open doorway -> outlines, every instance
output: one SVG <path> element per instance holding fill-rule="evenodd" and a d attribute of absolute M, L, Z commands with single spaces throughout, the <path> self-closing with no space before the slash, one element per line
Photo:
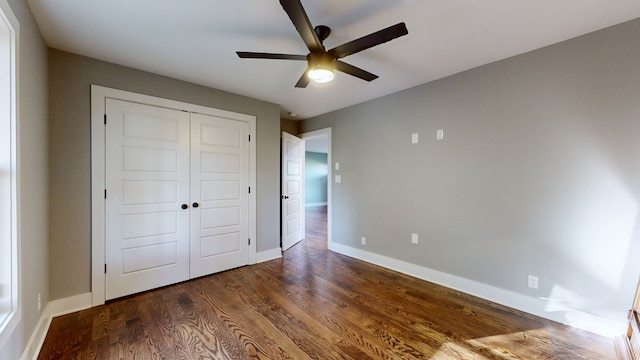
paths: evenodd
<path fill-rule="evenodd" d="M 331 182 L 332 176 L 331 135 L 331 128 L 328 128 L 300 134 L 300 137 L 305 140 L 305 195 L 304 204 L 306 212 L 305 231 L 307 237 L 325 240 L 327 248 L 331 249 Z"/>

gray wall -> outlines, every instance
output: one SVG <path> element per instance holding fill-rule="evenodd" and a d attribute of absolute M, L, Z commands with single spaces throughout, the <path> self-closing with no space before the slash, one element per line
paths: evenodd
<path fill-rule="evenodd" d="M 307 205 L 327 202 L 327 176 L 328 172 L 327 153 L 305 152 L 305 204 Z"/>
<path fill-rule="evenodd" d="M 295 135 L 299 133 L 299 128 L 300 122 L 295 120 L 283 119 L 281 119 L 280 124 L 281 130 L 290 134 Z"/>
<path fill-rule="evenodd" d="M 48 258 L 48 177 L 47 148 L 48 144 L 47 85 L 47 49 L 25 0 L 8 0 L 9 4 L 20 24 L 19 63 L 18 84 L 20 133 L 19 138 L 20 176 L 20 201 L 18 205 L 21 222 L 20 230 L 22 275 L 22 296 L 20 302 L 22 309 L 22 320 L 5 346 L 0 349 L 0 359 L 18 359 L 26 345 L 41 315 L 37 308 L 37 295 L 41 294 L 43 307 L 49 297 Z"/>
<path fill-rule="evenodd" d="M 302 133 L 332 126 L 333 160 L 339 162 L 342 183 L 333 185 L 333 241 L 525 295 L 559 299 L 565 306 L 590 312 L 624 311 L 630 307 L 639 273 L 640 122 L 640 19 L 528 53 L 302 122 Z M 527 274 L 540 276 L 540 290 L 536 291 L 527 287 Z M 419 233 L 420 245 L 411 245 L 410 233 Z M 420 133 L 420 143 L 411 145 L 411 133 Z M 435 141 L 436 129 L 444 129 L 444 140 Z M 360 246 L 360 236 L 367 236 L 367 247 Z"/>
<path fill-rule="evenodd" d="M 279 248 L 279 171 L 280 111 L 277 105 L 100 61 L 52 49 L 49 53 L 50 111 L 50 228 L 50 263 L 51 299 L 58 299 L 89 292 L 90 284 L 90 85 L 94 84 L 154 96 L 253 115 L 257 116 L 257 251 Z"/>

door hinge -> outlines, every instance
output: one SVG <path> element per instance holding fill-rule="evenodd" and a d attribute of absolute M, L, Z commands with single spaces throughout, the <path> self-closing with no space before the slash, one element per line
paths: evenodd
<path fill-rule="evenodd" d="M 107 264 L 104 264 L 104 272 L 106 275 L 107 271 Z"/>
<path fill-rule="evenodd" d="M 107 199 L 107 191 L 105 188 L 104 193 L 104 198 Z"/>
<path fill-rule="evenodd" d="M 248 241 L 248 245 L 251 245 L 251 240 L 249 237 Z"/>
<path fill-rule="evenodd" d="M 104 114 L 104 123 L 106 126 L 107 122 L 107 114 Z"/>
<path fill-rule="evenodd" d="M 248 193 L 251 193 L 251 187 L 248 188 Z"/>
<path fill-rule="evenodd" d="M 248 137 L 249 143 L 251 140 L 251 136 L 249 133 Z"/>

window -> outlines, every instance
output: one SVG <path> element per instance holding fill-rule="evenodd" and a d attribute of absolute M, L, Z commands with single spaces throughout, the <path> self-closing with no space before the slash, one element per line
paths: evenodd
<path fill-rule="evenodd" d="M 5 0 L 0 0 L 0 349 L 4 344 L 20 319 L 20 313 L 18 304 L 18 248 L 17 189 L 18 183 L 16 142 L 17 138 L 17 111 L 16 78 L 18 23 Z"/>

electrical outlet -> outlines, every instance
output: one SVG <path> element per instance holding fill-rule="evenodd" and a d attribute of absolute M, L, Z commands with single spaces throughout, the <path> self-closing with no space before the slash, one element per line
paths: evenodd
<path fill-rule="evenodd" d="M 37 306 L 39 312 L 41 309 L 41 295 L 39 292 L 37 299 Z"/>
<path fill-rule="evenodd" d="M 528 278 L 528 286 L 529 288 L 538 289 L 539 287 L 539 280 L 537 276 L 529 275 Z"/>
<path fill-rule="evenodd" d="M 418 238 L 418 234 L 414 233 L 412 233 L 411 237 L 411 241 L 413 244 L 417 244 L 419 243 Z"/>
<path fill-rule="evenodd" d="M 361 237 L 361 245 L 366 245 L 366 239 L 365 237 Z"/>

